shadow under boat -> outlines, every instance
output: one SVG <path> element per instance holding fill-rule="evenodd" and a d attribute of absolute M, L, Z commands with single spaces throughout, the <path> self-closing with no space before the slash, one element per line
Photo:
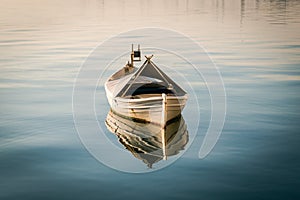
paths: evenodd
<path fill-rule="evenodd" d="M 106 125 L 109 131 L 117 136 L 121 144 L 137 158 L 141 160 L 150 168 L 152 168 L 152 165 L 157 162 L 164 159 L 165 160 L 170 156 L 176 155 L 182 150 L 183 150 L 187 143 L 189 138 L 188 135 L 187 127 L 183 118 L 181 114 L 168 122 L 164 127 L 158 125 L 154 123 L 146 123 L 137 119 L 132 118 L 120 115 L 112 110 L 111 109 L 107 116 L 106 121 Z"/>

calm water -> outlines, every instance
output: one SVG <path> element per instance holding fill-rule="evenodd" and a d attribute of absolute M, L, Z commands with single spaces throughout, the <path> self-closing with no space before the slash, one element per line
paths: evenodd
<path fill-rule="evenodd" d="M 300 107 L 300 1 L 239 1 L 235 0 L 221 1 L 104 1 L 90 0 L 40 1 L 2 0 L 0 10 L 0 135 L 0 199 L 118 199 L 122 198 L 163 199 L 299 199 L 300 139 L 299 133 Z M 219 68 L 223 78 L 227 94 L 227 116 L 223 132 L 219 141 L 209 156 L 202 160 L 197 157 L 199 148 L 205 132 L 200 132 L 187 152 L 172 165 L 157 172 L 137 175 L 115 171 L 98 162 L 85 150 L 78 137 L 74 126 L 72 114 L 72 92 L 74 80 L 81 64 L 97 44 L 113 35 L 136 28 L 146 27 L 168 28 L 184 33 L 203 45 Z M 98 113 L 105 117 L 108 111 Z M 188 127 L 192 127 L 191 123 L 187 120 Z"/>

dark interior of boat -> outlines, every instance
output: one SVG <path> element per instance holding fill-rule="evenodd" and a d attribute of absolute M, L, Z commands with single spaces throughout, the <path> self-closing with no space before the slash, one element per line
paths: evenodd
<path fill-rule="evenodd" d="M 148 84 L 144 84 L 141 86 L 131 88 L 133 89 L 133 91 L 132 96 L 144 94 L 163 94 L 161 93 L 170 94 L 174 94 L 174 91 L 170 89 L 169 89 L 165 86 L 160 84 L 154 83 L 150 83 Z"/>

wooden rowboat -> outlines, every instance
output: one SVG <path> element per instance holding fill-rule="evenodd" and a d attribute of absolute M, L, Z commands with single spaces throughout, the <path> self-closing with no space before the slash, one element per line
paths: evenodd
<path fill-rule="evenodd" d="M 121 115 L 137 120 L 159 124 L 163 126 L 170 120 L 180 115 L 186 103 L 188 96 L 186 92 L 160 69 L 151 59 L 153 55 L 149 57 L 148 56 L 140 68 L 134 66 L 134 61 L 141 61 L 141 53 L 139 47 L 137 52 L 132 50 L 131 57 L 131 63 L 128 62 L 124 67 L 115 73 L 106 81 L 105 85 L 106 95 L 112 110 Z M 138 60 L 134 59 L 138 56 Z"/>

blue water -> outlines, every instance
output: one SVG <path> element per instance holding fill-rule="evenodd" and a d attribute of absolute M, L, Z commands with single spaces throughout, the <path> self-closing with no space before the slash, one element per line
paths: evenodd
<path fill-rule="evenodd" d="M 8 1 L 4 0 L 0 9 L 0 193 L 0 199 L 127 199 L 131 198 L 150 199 L 299 199 L 300 154 L 299 150 L 300 90 L 300 3 L 296 1 L 196 1 L 80 1 Z M 89 54 L 99 43 L 116 34 L 144 26 L 167 28 L 186 34 L 203 46 L 219 68 L 225 85 L 227 97 L 227 112 L 225 125 L 219 141 L 211 153 L 204 159 L 198 159 L 198 153 L 204 134 L 202 128 L 188 150 L 175 162 L 166 168 L 151 173 L 141 174 L 133 174 L 116 171 L 102 164 L 89 154 L 80 141 L 75 128 L 72 113 L 72 97 L 73 83 L 81 65 Z M 106 117 L 106 111 L 98 114 Z"/>

